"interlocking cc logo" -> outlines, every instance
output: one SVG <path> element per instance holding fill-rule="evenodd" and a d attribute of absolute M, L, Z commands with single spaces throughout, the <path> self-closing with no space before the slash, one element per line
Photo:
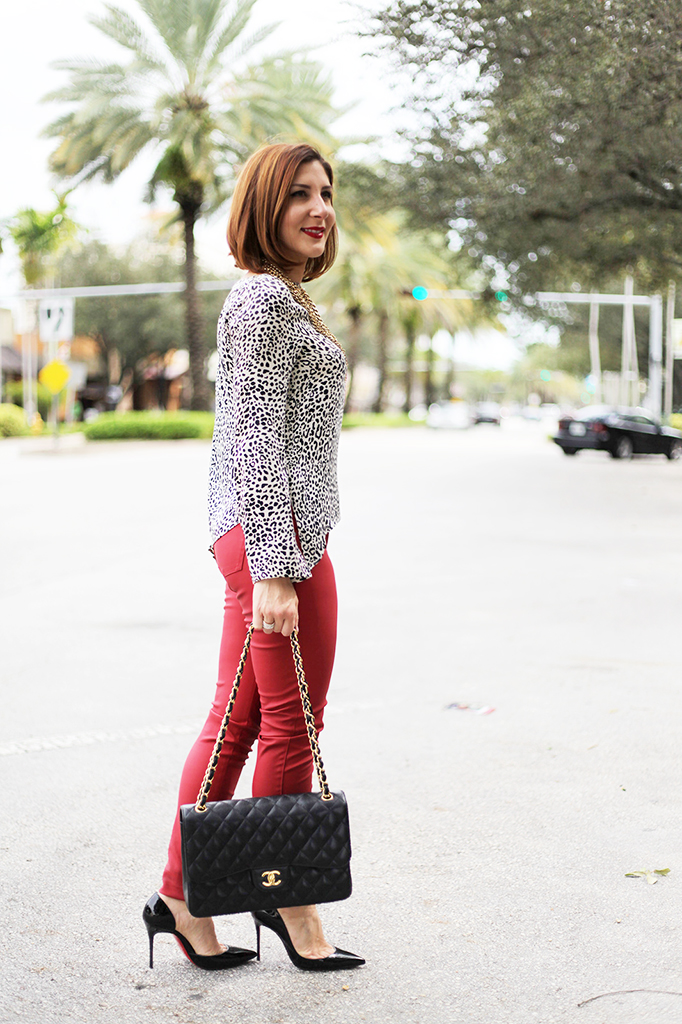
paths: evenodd
<path fill-rule="evenodd" d="M 276 870 L 262 871 L 262 876 L 265 880 L 263 883 L 263 887 L 273 887 L 281 885 L 280 871 Z"/>

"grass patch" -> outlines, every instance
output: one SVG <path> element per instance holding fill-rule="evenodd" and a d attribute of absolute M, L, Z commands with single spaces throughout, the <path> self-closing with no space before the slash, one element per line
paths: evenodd
<path fill-rule="evenodd" d="M 135 440 L 211 439 L 213 433 L 214 413 L 185 411 L 176 413 L 149 411 L 132 411 L 124 413 L 103 413 L 95 420 L 88 423 L 71 425 L 69 431 L 82 430 L 88 439 L 93 441 L 116 440 Z M 422 422 L 416 422 L 404 413 L 349 413 L 343 417 L 343 428 L 348 429 L 357 427 L 370 428 L 397 428 L 422 426 Z"/>
<path fill-rule="evenodd" d="M 418 427 L 423 426 L 423 422 L 410 419 L 409 415 L 405 413 L 368 413 L 346 413 L 343 418 L 343 428 L 348 429 L 358 427 L 383 428 L 412 427 Z"/>
<path fill-rule="evenodd" d="M 96 441 L 109 440 L 166 440 L 189 439 L 211 439 L 214 423 L 214 414 L 209 412 L 195 412 L 187 411 L 175 413 L 138 411 L 123 413 L 103 413 L 95 420 L 85 424 L 83 429 L 88 440 Z"/>

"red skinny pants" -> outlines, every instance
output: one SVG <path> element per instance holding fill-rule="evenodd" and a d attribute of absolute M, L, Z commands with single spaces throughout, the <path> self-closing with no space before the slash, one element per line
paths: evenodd
<path fill-rule="evenodd" d="M 210 800 L 231 799 L 254 740 L 258 740 L 256 764 L 252 790 L 254 796 L 311 791 L 313 764 L 301 704 L 289 640 L 280 634 L 255 631 L 243 677 L 210 793 Z M 252 614 L 253 587 L 246 558 L 242 528 L 238 524 L 214 544 L 215 559 L 226 581 L 224 620 L 219 659 L 218 681 L 214 701 L 203 729 L 188 756 L 181 778 L 178 805 L 195 802 L 220 728 Z M 299 601 L 299 641 L 318 732 L 323 726 L 323 715 L 335 654 L 337 619 L 336 581 L 327 552 L 312 570 L 312 577 L 295 585 Z M 179 815 L 175 818 L 160 893 L 183 900 Z"/>

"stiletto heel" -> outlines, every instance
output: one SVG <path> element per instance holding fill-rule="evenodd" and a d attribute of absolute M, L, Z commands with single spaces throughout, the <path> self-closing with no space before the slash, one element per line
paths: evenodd
<path fill-rule="evenodd" d="M 254 919 L 255 926 L 256 930 L 256 957 L 258 962 L 260 962 L 261 956 L 261 938 L 260 934 L 261 930 L 261 926 L 260 922 L 256 919 Z"/>
<path fill-rule="evenodd" d="M 352 953 L 336 948 L 330 956 L 318 959 L 305 957 L 298 953 L 292 942 L 284 921 L 277 910 L 252 911 L 252 916 L 256 926 L 258 959 L 260 959 L 260 927 L 264 926 L 270 929 L 280 938 L 289 957 L 293 964 L 301 970 L 316 971 L 325 971 L 351 969 L 366 964 L 364 959 Z"/>
<path fill-rule="evenodd" d="M 147 902 L 143 910 L 143 919 L 148 932 L 150 948 L 150 968 L 153 968 L 153 944 L 155 935 L 162 932 L 173 935 L 188 959 L 197 966 L 206 970 L 222 970 L 237 966 L 247 962 L 256 956 L 255 951 L 230 946 L 222 953 L 210 956 L 197 954 L 187 939 L 176 929 L 174 916 L 159 894 L 155 893 Z"/>

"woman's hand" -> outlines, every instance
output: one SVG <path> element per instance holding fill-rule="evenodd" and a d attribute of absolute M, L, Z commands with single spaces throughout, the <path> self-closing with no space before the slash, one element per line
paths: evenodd
<path fill-rule="evenodd" d="M 255 582 L 253 593 L 253 621 L 255 629 L 262 629 L 265 633 L 280 632 L 286 637 L 290 636 L 293 630 L 298 630 L 298 598 L 292 581 L 284 576 Z"/>

